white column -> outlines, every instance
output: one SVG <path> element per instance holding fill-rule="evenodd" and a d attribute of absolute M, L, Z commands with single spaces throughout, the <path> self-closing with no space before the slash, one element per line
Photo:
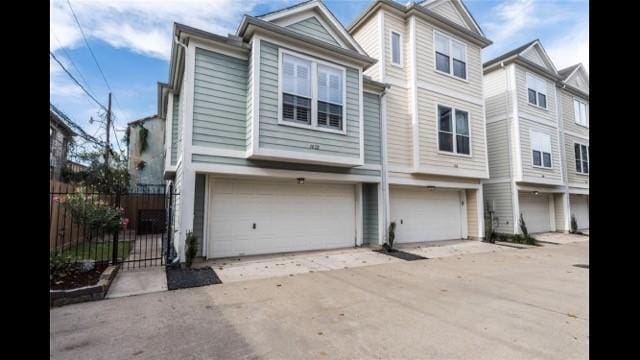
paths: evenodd
<path fill-rule="evenodd" d="M 356 246 L 361 246 L 363 242 L 363 187 L 361 182 L 355 185 L 355 202 L 356 210 L 355 208 L 356 224 L 356 237 L 355 242 Z"/>
<path fill-rule="evenodd" d="M 477 237 L 480 239 L 484 238 L 485 227 L 484 220 L 485 220 L 484 213 L 484 209 L 483 192 L 482 185 L 476 192 L 476 202 L 477 214 L 478 232 Z"/>

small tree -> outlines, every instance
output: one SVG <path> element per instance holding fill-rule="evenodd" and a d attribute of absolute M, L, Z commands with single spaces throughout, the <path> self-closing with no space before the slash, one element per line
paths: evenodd
<path fill-rule="evenodd" d="M 494 243 L 495 243 L 495 234 L 493 230 L 493 223 L 492 218 L 489 213 L 489 217 L 485 217 L 485 242 Z"/>
<path fill-rule="evenodd" d="M 578 226 L 577 221 L 574 215 L 572 213 L 571 218 L 571 228 L 570 232 L 575 234 L 576 233 L 578 232 Z"/>
<path fill-rule="evenodd" d="M 198 248 L 197 238 L 192 231 L 188 231 L 186 238 L 186 250 L 185 248 L 186 264 L 187 268 L 191 268 L 193 260 L 197 254 Z"/>
<path fill-rule="evenodd" d="M 529 234 L 527 229 L 525 221 L 524 221 L 522 213 L 520 213 L 519 225 L 523 236 L 525 239 L 529 238 Z"/>

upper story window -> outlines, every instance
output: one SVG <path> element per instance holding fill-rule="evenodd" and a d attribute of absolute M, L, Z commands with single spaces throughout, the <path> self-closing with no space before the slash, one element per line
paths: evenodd
<path fill-rule="evenodd" d="M 575 98 L 573 102 L 574 108 L 574 113 L 575 123 L 585 127 L 589 127 L 588 116 L 587 105 L 583 102 L 576 99 Z"/>
<path fill-rule="evenodd" d="M 526 73 L 526 78 L 528 97 L 528 103 L 542 108 L 547 109 L 547 85 L 545 80 L 532 74 Z"/>
<path fill-rule="evenodd" d="M 535 167 L 552 168 L 551 147 L 551 140 L 550 135 L 533 131 L 531 131 L 531 145 L 533 160 L 533 166 Z"/>
<path fill-rule="evenodd" d="M 438 32 L 434 32 L 435 52 L 435 62 L 436 70 L 452 75 L 458 78 L 466 80 L 467 76 L 466 67 L 466 45 Z"/>
<path fill-rule="evenodd" d="M 575 143 L 574 144 L 575 157 L 576 165 L 576 172 L 583 174 L 589 174 L 589 146 L 583 144 Z"/>
<path fill-rule="evenodd" d="M 282 55 L 280 76 L 281 86 L 281 115 L 279 120 L 284 124 L 334 132 L 345 133 L 345 111 L 346 93 L 345 89 L 346 73 L 345 68 L 317 60 L 301 55 L 295 55 L 288 51 L 281 50 Z"/>
<path fill-rule="evenodd" d="M 470 155 L 469 113 L 468 112 L 441 105 L 438 105 L 438 147 L 439 151 L 449 152 L 457 154 Z"/>
<path fill-rule="evenodd" d="M 402 66 L 401 59 L 401 35 L 398 33 L 392 31 L 391 34 L 391 45 L 392 63 L 393 65 Z"/>

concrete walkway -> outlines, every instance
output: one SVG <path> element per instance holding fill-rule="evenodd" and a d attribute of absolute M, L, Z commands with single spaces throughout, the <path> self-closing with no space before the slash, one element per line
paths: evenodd
<path fill-rule="evenodd" d="M 489 252 L 445 257 L 433 260 L 391 262 L 378 265 L 301 274 L 296 276 L 254 280 L 64 306 L 50 310 L 50 359 L 373 359 L 589 359 L 589 270 L 572 266 L 589 262 L 589 244 L 583 242 L 521 250 Z"/>
<path fill-rule="evenodd" d="M 162 265 L 154 267 L 119 271 L 111 285 L 105 298 L 114 298 L 137 295 L 159 292 L 168 290 L 165 269 Z"/>
<path fill-rule="evenodd" d="M 514 250 L 516 249 L 492 244 L 474 240 L 454 240 L 452 241 L 430 242 L 407 244 L 402 244 L 398 245 L 398 249 L 428 258 L 438 258 L 452 256 L 459 256 L 468 254 L 505 251 L 510 250 Z"/>
<path fill-rule="evenodd" d="M 535 239 L 544 243 L 557 244 L 567 244 L 577 242 L 589 242 L 589 236 L 573 234 L 553 232 L 546 233 L 532 234 Z"/>

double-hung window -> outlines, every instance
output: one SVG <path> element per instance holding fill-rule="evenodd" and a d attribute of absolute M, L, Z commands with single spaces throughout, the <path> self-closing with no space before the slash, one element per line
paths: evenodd
<path fill-rule="evenodd" d="M 533 131 L 531 131 L 531 145 L 533 161 L 533 166 L 536 167 L 548 168 L 552 168 L 551 147 L 551 140 L 550 135 Z"/>
<path fill-rule="evenodd" d="M 434 35 L 435 47 L 435 62 L 436 70 L 449 74 L 462 79 L 467 79 L 466 66 L 466 46 L 462 43 L 452 39 L 440 33 L 436 32 Z"/>
<path fill-rule="evenodd" d="M 402 66 L 401 59 L 401 38 L 400 34 L 395 32 L 391 32 L 391 53 L 392 57 L 391 61 L 393 65 Z"/>
<path fill-rule="evenodd" d="M 469 113 L 468 112 L 441 105 L 438 105 L 438 147 L 439 151 L 455 153 L 455 154 L 470 155 Z"/>
<path fill-rule="evenodd" d="M 283 93 L 282 100 L 282 121 L 311 125 L 311 104 L 312 100 L 311 85 L 311 62 L 288 54 L 283 54 L 282 60 L 283 64 L 282 88 Z"/>
<path fill-rule="evenodd" d="M 541 78 L 531 74 L 527 72 L 526 76 L 527 88 L 528 103 L 546 109 L 547 107 L 547 90 L 546 81 Z"/>
<path fill-rule="evenodd" d="M 574 108 L 574 113 L 575 123 L 585 127 L 589 127 L 588 116 L 587 105 L 583 102 L 576 99 L 575 98 L 573 102 Z"/>
<path fill-rule="evenodd" d="M 296 56 L 287 51 L 283 51 L 280 75 L 281 87 L 281 115 L 280 120 L 282 124 L 306 127 L 319 130 L 345 132 L 345 84 L 346 72 L 345 68 L 303 56 Z"/>
<path fill-rule="evenodd" d="M 342 85 L 343 73 L 339 69 L 319 64 L 317 67 L 318 77 L 318 100 L 317 123 L 318 127 L 325 127 L 339 130 L 343 129 L 343 83 Z"/>
<path fill-rule="evenodd" d="M 581 174 L 589 174 L 589 146 L 583 144 L 575 143 L 574 144 L 575 157 L 576 165 L 576 171 Z"/>

